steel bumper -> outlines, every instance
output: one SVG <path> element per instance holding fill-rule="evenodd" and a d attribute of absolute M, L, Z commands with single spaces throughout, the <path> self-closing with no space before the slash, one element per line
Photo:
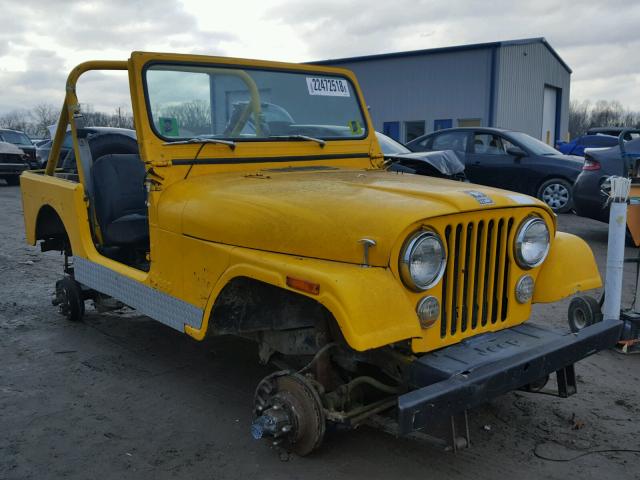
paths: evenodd
<path fill-rule="evenodd" d="M 29 166 L 27 164 L 19 163 L 0 163 L 0 175 L 11 175 L 18 174 L 18 175 L 24 171 L 29 169 Z"/>
<path fill-rule="evenodd" d="M 530 323 L 511 328 L 474 337 L 457 344 L 423 356 L 414 362 L 409 370 L 409 381 L 416 389 L 398 397 L 398 423 L 400 434 L 406 434 L 426 428 L 436 420 L 450 416 L 476 406 L 505 393 L 528 385 L 554 372 L 558 372 L 558 382 L 561 395 L 564 391 L 560 383 L 568 381 L 566 375 L 572 376 L 574 363 L 596 352 L 613 347 L 619 339 L 622 322 L 609 320 L 591 325 L 575 334 L 553 330 Z M 564 396 L 574 393 L 565 389 Z"/>

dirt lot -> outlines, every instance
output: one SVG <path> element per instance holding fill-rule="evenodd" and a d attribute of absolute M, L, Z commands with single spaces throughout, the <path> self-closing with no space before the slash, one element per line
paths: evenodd
<path fill-rule="evenodd" d="M 253 387 L 270 370 L 257 364 L 256 350 L 249 342 L 223 337 L 200 344 L 146 317 L 98 314 L 89 307 L 84 323 L 72 324 L 60 317 L 50 301 L 54 283 L 61 273 L 62 257 L 52 252 L 44 254 L 24 243 L 19 187 L 0 186 L 0 351 L 0 479 L 91 478 L 190 478 L 199 479 L 266 478 L 340 479 L 345 478 L 519 478 L 640 478 L 640 455 L 629 453 L 592 453 L 570 461 L 554 462 L 537 457 L 534 453 L 563 460 L 594 449 L 640 449 L 640 355 L 624 356 L 609 350 L 589 358 L 578 365 L 579 394 L 567 399 L 517 392 L 505 396 L 471 413 L 471 448 L 455 455 L 415 441 L 399 439 L 370 428 L 331 436 L 320 451 L 308 458 L 281 459 L 265 442 L 253 440 L 249 434 Z M 559 219 L 560 229 L 578 234 L 590 243 L 604 272 L 607 226 L 566 214 Z M 565 326 L 568 301 L 534 308 L 537 321 Z M 634 291 L 631 271 L 625 280 L 625 300 L 629 302 Z"/>

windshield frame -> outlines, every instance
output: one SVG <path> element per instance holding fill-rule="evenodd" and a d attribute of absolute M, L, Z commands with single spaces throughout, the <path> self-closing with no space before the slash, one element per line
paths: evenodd
<path fill-rule="evenodd" d="M 341 141 L 354 141 L 367 139 L 374 130 L 368 121 L 368 117 L 363 109 L 363 105 L 360 94 L 355 85 L 349 77 L 340 73 L 317 70 L 300 70 L 292 68 L 284 68 L 261 66 L 254 66 L 239 64 L 231 64 L 212 62 L 197 62 L 162 60 L 150 60 L 143 65 L 141 72 L 141 84 L 144 96 L 146 119 L 151 130 L 156 137 L 164 142 L 170 142 L 190 139 L 190 137 L 166 137 L 159 132 L 153 119 L 147 81 L 147 71 L 155 65 L 170 66 L 180 66 L 249 71 L 258 71 L 291 73 L 301 75 L 315 75 L 327 77 L 335 77 L 343 79 L 347 82 L 352 92 L 362 120 L 363 134 L 359 136 L 345 137 L 340 136 L 332 137 L 317 137 L 328 142 Z M 208 138 L 232 141 L 238 143 L 278 142 L 289 141 L 282 138 L 254 137 L 203 136 L 202 138 Z M 260 106 L 263 101 L 258 97 Z M 282 107 L 277 104 L 273 104 Z"/>

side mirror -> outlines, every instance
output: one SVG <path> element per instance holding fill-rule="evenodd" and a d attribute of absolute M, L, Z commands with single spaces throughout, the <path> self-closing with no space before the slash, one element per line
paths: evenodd
<path fill-rule="evenodd" d="M 513 146 L 507 148 L 507 153 L 517 158 L 523 157 L 527 157 L 527 153 L 519 147 Z"/>

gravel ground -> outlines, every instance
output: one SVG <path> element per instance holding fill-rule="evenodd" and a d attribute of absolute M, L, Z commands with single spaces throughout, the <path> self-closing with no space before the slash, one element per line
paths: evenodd
<path fill-rule="evenodd" d="M 519 392 L 510 393 L 470 413 L 472 447 L 454 455 L 409 439 L 398 439 L 371 428 L 331 435 L 319 452 L 308 458 L 282 458 L 264 442 L 252 440 L 249 433 L 253 389 L 269 369 L 259 366 L 253 344 L 226 336 L 199 343 L 147 318 L 133 315 L 99 314 L 88 307 L 84 322 L 73 324 L 60 317 L 50 301 L 54 283 L 61 273 L 62 257 L 52 252 L 44 254 L 25 244 L 19 188 L 0 185 L 0 287 L 4 293 L 0 305 L 0 479 L 91 478 L 112 479 L 171 478 L 216 479 L 254 478 L 287 479 L 467 478 L 494 479 L 500 476 L 519 478 L 591 478 L 640 479 L 640 455 L 620 452 L 588 454 L 573 460 L 567 459 L 599 449 L 640 449 L 640 355 L 624 356 L 613 351 L 602 352 L 577 364 L 578 394 L 567 399 Z M 607 232 L 606 225 L 565 214 L 559 220 L 560 229 L 580 235 L 590 243 L 604 272 Z M 536 321 L 565 326 L 568 300 L 552 305 L 534 306 Z M 625 277 L 625 301 L 630 303 L 634 284 L 632 272 Z M 542 459 L 534 454 L 567 460 L 556 462 Z"/>

